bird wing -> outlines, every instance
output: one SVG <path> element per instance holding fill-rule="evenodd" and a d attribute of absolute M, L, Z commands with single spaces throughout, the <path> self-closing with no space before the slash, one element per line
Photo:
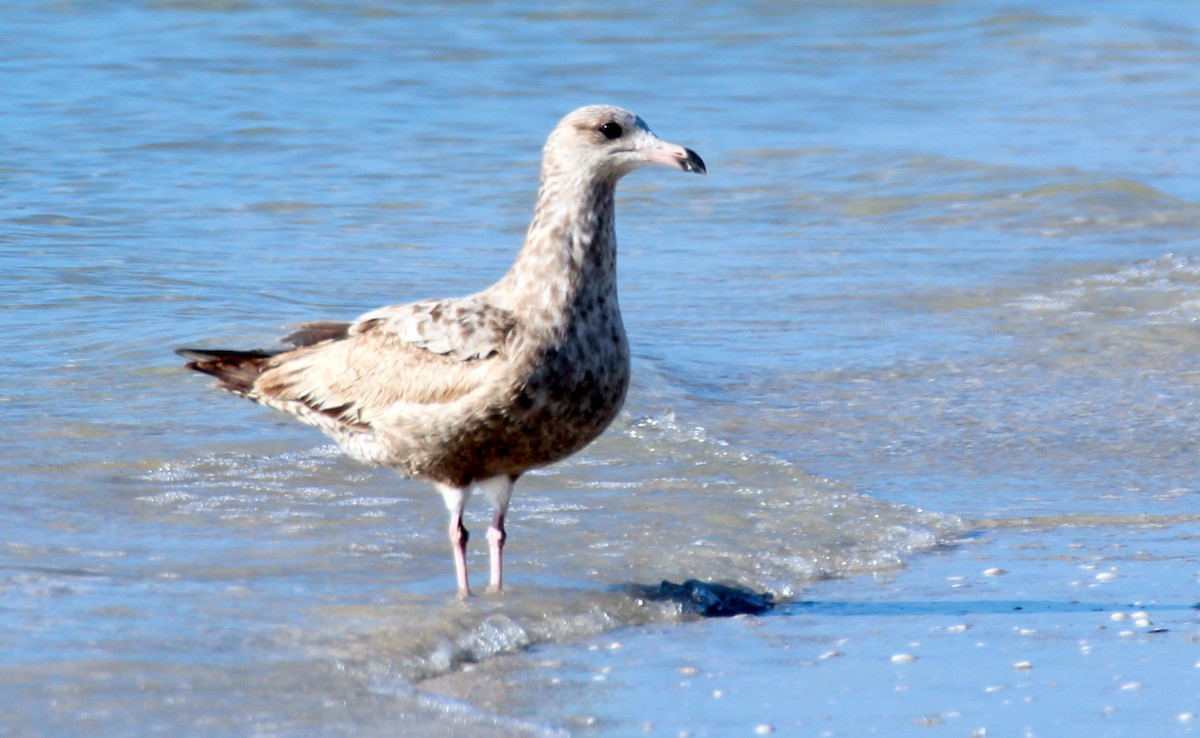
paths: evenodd
<path fill-rule="evenodd" d="M 396 403 L 432 404 L 452 401 L 498 379 L 504 367 L 508 341 L 517 322 L 511 313 L 475 297 L 392 305 L 368 313 L 349 325 L 322 323 L 302 326 L 287 339 L 300 347 L 271 358 L 269 366 L 255 384 L 255 393 L 262 401 L 293 411 L 300 409 L 348 425 L 369 426 L 384 417 Z"/>
<path fill-rule="evenodd" d="M 392 334 L 404 341 L 433 353 L 462 361 L 485 359 L 501 353 L 516 321 L 511 312 L 493 305 L 476 296 L 446 300 L 427 300 L 403 305 L 383 307 L 362 316 L 348 328 L 351 335 L 361 335 L 376 332 Z"/>

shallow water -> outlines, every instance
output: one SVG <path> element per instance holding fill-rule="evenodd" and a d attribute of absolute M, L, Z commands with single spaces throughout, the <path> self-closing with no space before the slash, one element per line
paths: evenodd
<path fill-rule="evenodd" d="M 937 583 L 986 559 L 1136 569 L 1098 605 L 1153 599 L 1184 607 L 1195 581 L 1197 384 L 1200 188 L 1192 172 L 1200 12 L 1179 3 L 1005 3 L 877 2 L 584 8 L 475 3 L 417 9 L 394 4 L 164 1 L 105 8 L 86 3 L 4 4 L 0 69 L 6 96 L 0 164 L 0 306 L 7 360 L 0 367 L 0 472 L 0 732 L 156 735 L 186 727 L 219 735 L 532 735 L 641 733 L 640 702 L 616 698 L 570 672 L 603 668 L 607 642 L 638 663 L 616 694 L 652 694 L 685 652 L 704 664 L 723 663 L 775 709 L 772 723 L 850 735 L 886 730 L 896 714 L 851 658 L 841 678 L 858 686 L 818 714 L 783 698 L 807 674 L 777 652 L 847 621 L 796 601 L 954 599 Z M 510 518 L 510 595 L 455 601 L 441 504 L 427 486 L 349 462 L 312 430 L 212 390 L 182 370 L 169 349 L 184 344 L 268 346 L 287 323 L 353 316 L 384 303 L 473 292 L 502 274 L 519 245 L 532 206 L 541 140 L 565 111 L 598 100 L 632 107 L 662 136 L 700 151 L 711 169 L 705 179 L 652 169 L 629 176 L 618 195 L 622 301 L 635 359 L 635 387 L 615 428 L 580 456 L 521 480 Z M 631 598 L 625 585 L 690 578 L 733 582 L 779 596 L 781 617 L 761 618 L 771 637 L 742 637 L 737 625 L 680 623 L 676 609 Z M 971 728 L 1091 736 L 1104 728 L 980 701 Z M 712 734 L 753 722 L 763 702 L 729 700 L 710 720 L 651 721 L 650 732 Z M 1134 713 L 1187 733 L 1178 701 L 1162 699 Z M 548 673 L 558 679 L 553 704 L 520 701 L 520 689 Z M 1185 611 L 1172 627 L 1180 651 L 1194 646 L 1195 620 Z M 1196 675 L 1176 670 L 1167 692 L 1196 694 Z M 1066 584 L 1027 595 L 1060 604 L 1078 595 Z M 880 705 L 871 718 L 853 718 L 853 699 Z M 478 581 L 487 559 L 476 545 L 470 563 Z M 1141 724 L 1119 709 L 1107 724 Z M 884 617 L 872 633 L 900 632 Z"/>

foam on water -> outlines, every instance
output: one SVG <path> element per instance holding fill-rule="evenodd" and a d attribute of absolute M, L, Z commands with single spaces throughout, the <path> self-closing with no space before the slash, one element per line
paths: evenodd
<path fill-rule="evenodd" d="M 1041 319 L 1084 326 L 1090 324 L 1095 332 L 1118 323 L 1145 328 L 1193 326 L 1200 317 L 1200 301 L 1196 296 L 1200 289 L 1200 266 L 1194 258 L 1171 254 L 1159 258 L 1076 278 L 1046 293 L 1026 295 L 1012 301 L 1009 305 L 1024 311 L 1056 313 Z"/>
<path fill-rule="evenodd" d="M 623 427 L 577 458 L 527 477 L 519 486 L 510 515 L 508 557 L 512 596 L 471 606 L 439 604 L 448 598 L 449 560 L 443 539 L 444 513 L 436 497 L 417 481 L 400 484 L 402 494 L 382 498 L 372 492 L 379 479 L 333 479 L 318 471 L 326 487 L 298 483 L 314 466 L 343 465 L 324 449 L 312 454 L 236 455 L 172 463 L 144 476 L 152 490 L 138 499 L 151 515 L 259 529 L 286 541 L 292 556 L 317 555 L 323 560 L 288 559 L 285 563 L 260 553 L 265 562 L 251 568 L 266 577 L 303 575 L 318 600 L 337 615 L 320 621 L 341 623 L 337 643 L 356 620 L 386 622 L 365 651 L 393 663 L 405 675 L 426 675 L 547 640 L 569 639 L 611 628 L 679 617 L 679 607 L 638 602 L 622 590 L 625 583 L 693 579 L 733 583 L 788 598 L 819 578 L 894 569 L 913 553 L 952 541 L 965 530 L 956 518 L 883 502 L 833 482 L 808 477 L 790 464 L 707 438 L 702 429 L 681 427 L 670 413 L 660 418 L 623 419 Z M 372 568 L 378 591 L 339 594 L 334 582 Z M 395 605 L 396 585 L 421 593 L 411 606 Z M 478 575 L 484 560 L 481 549 L 470 559 Z M 205 578 L 215 573 L 201 569 L 187 575 Z"/>
<path fill-rule="evenodd" d="M 421 482 L 397 483 L 389 473 L 365 472 L 324 446 L 305 452 L 216 454 L 172 461 L 138 475 L 137 515 L 145 526 L 176 529 L 148 553 L 133 539 L 73 556 L 90 563 L 82 570 L 24 568 L 4 578 L 0 586 L 37 609 L 9 621 L 18 629 L 52 613 L 56 632 L 33 637 L 37 649 L 53 648 L 64 656 L 130 651 L 148 662 L 133 673 L 117 661 L 64 666 L 65 671 L 25 663 L 20 650 L 10 650 L 6 689 L 12 695 L 29 693 L 33 685 L 50 678 L 71 692 L 61 715 L 21 716 L 27 724 L 87 727 L 92 710 L 106 714 L 110 730 L 126 723 L 116 715 L 139 713 L 135 724 L 147 730 L 194 713 L 215 731 L 273 724 L 301 727 L 322 717 L 320 707 L 269 698 L 247 711 L 213 709 L 242 690 L 311 694 L 318 703 L 347 694 L 338 718 L 372 735 L 389 715 L 415 730 L 441 731 L 447 719 L 466 735 L 557 735 L 551 727 L 515 721 L 412 691 L 413 682 L 543 644 L 569 642 L 615 629 L 687 618 L 678 603 L 649 601 L 629 591 L 628 584 L 697 578 L 765 589 L 789 598 L 818 578 L 894 570 L 912 553 L 954 541 L 965 529 L 958 519 L 883 502 L 831 481 L 811 478 L 786 462 L 737 448 L 667 414 L 622 421 L 618 429 L 576 460 L 530 475 L 519 488 L 510 516 L 509 594 L 460 602 L 453 596 L 441 503 Z M 63 561 L 63 551 L 9 551 L 25 560 Z M 186 609 L 167 621 L 154 613 L 186 600 Z M 477 548 L 471 564 L 480 573 L 486 559 Z M 225 629 L 235 611 L 242 629 Z"/>

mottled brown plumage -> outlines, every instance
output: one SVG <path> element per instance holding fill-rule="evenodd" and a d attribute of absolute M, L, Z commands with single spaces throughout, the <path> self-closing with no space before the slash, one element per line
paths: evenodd
<path fill-rule="evenodd" d="M 611 422 L 621 408 L 629 382 L 630 356 L 617 300 L 614 189 L 621 176 L 647 163 L 665 164 L 685 171 L 705 173 L 704 164 L 693 151 L 661 141 L 632 113 L 608 105 L 579 108 L 559 122 L 545 145 L 537 206 L 523 247 L 509 272 L 489 289 L 464 298 L 427 300 L 377 309 L 350 323 L 326 322 L 306 324 L 283 340 L 294 348 L 278 352 L 180 349 L 192 369 L 217 377 L 218 387 L 290 414 L 321 429 L 353 457 L 435 483 L 451 514 L 450 527 L 459 591 L 469 595 L 462 513 L 474 487 L 491 500 L 495 511 L 488 533 L 492 589 L 501 589 L 504 518 L 514 482 L 525 471 L 560 460 L 594 440 Z"/>

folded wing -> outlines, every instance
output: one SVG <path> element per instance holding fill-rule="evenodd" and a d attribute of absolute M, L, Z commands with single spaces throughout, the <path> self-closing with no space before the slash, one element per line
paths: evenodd
<path fill-rule="evenodd" d="M 297 348 L 271 355 L 248 352 L 225 352 L 230 358 L 223 362 L 246 386 L 239 392 L 217 370 L 195 367 L 221 378 L 224 387 L 317 424 L 368 428 L 398 403 L 427 404 L 450 402 L 500 378 L 515 322 L 511 314 L 476 297 L 445 300 L 431 300 L 382 308 L 368 313 L 352 323 L 306 323 L 283 340 Z M 210 368 L 222 365 L 213 359 L 221 352 L 208 352 Z M 256 371 L 252 382 L 246 382 L 249 365 Z"/>

